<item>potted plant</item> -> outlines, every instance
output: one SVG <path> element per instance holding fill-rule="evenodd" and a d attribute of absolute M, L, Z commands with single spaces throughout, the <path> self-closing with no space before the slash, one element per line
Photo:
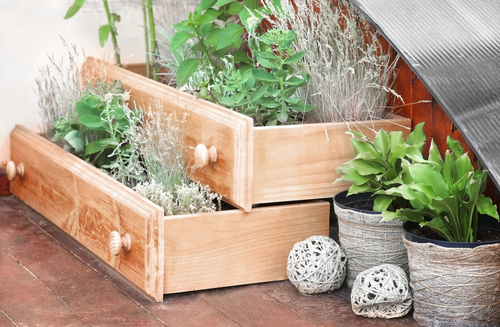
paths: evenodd
<path fill-rule="evenodd" d="M 404 141 L 401 131 L 388 133 L 383 129 L 378 132 L 373 142 L 360 132 L 348 132 L 352 135 L 351 142 L 356 157 L 337 168 L 337 173 L 343 175 L 335 182 L 348 181 L 352 183 L 348 190 L 338 193 L 334 198 L 334 208 L 338 220 L 339 232 L 339 240 L 348 258 L 346 284 L 351 287 L 359 273 L 374 266 L 387 263 L 399 265 L 408 273 L 407 257 L 402 237 L 403 233 L 401 222 L 396 221 L 380 223 L 382 217 L 380 213 L 388 207 L 397 208 L 404 207 L 408 204 L 403 198 L 388 194 L 373 195 L 382 190 L 388 190 L 409 181 L 410 177 L 402 164 L 403 160 L 419 162 L 423 160 L 422 150 L 426 139 L 423 129 L 424 123 L 419 123 Z"/>
<path fill-rule="evenodd" d="M 401 197 L 409 202 L 411 206 L 382 212 L 383 221 L 398 220 L 404 222 L 404 241 L 408 252 L 410 271 L 410 281 L 414 298 L 414 318 L 421 326 L 444 326 L 451 322 L 458 326 L 498 326 L 500 322 L 500 281 L 498 277 L 500 272 L 500 241 L 497 206 L 482 193 L 486 190 L 487 172 L 479 165 L 476 169 L 459 142 L 448 137 L 447 142 L 448 149 L 443 159 L 435 143 L 431 142 L 428 160 L 410 163 L 403 159 L 403 165 L 413 181 L 376 193 Z M 492 224 L 488 230 L 486 223 Z"/>
<path fill-rule="evenodd" d="M 332 184 L 339 175 L 332 171 L 332 165 L 337 166 L 353 157 L 346 130 L 359 130 L 373 139 L 376 129 L 399 130 L 406 136 L 410 129 L 410 119 L 394 116 L 386 121 L 387 115 L 359 122 L 352 116 L 342 116 L 346 121 L 296 124 L 308 120 L 307 113 L 314 111 L 300 95 L 310 75 L 299 66 L 307 52 L 297 49 L 296 41 L 299 37 L 293 29 L 277 28 L 261 33 L 258 22 L 268 13 L 249 0 L 244 2 L 203 0 L 187 20 L 175 25 L 177 31 L 171 39 L 171 50 L 187 49 L 186 55 L 181 55 L 177 71 L 177 86 L 193 93 L 152 82 L 113 66 L 106 65 L 107 79 L 120 79 L 127 89 L 135 89 L 130 98 L 140 106 L 155 98 L 164 102 L 168 113 L 188 113 L 186 141 L 186 161 L 195 165 L 195 153 L 210 160 L 200 160 L 193 178 L 223 195 L 232 204 L 250 212 L 254 204 L 327 198 L 347 188 L 347 183 Z M 367 86 L 354 95 L 361 103 L 372 102 L 374 97 L 364 97 L 363 92 L 371 88 Z M 353 26 L 345 34 L 359 33 L 365 31 L 360 25 Z M 376 88 L 371 82 L 372 89 L 387 96 L 388 85 Z M 361 108 L 345 102 L 342 109 L 355 111 Z M 97 64 L 90 58 L 84 68 L 90 70 Z M 360 67 L 369 68 L 368 61 L 358 60 Z M 252 56 L 238 48 L 245 43 Z M 354 69 L 353 73 L 363 76 L 374 69 L 358 72 Z M 345 70 L 344 78 L 350 79 L 352 70 Z M 374 55 L 382 53 L 374 44 Z M 373 106 L 367 105 L 366 112 L 372 113 Z M 392 76 L 391 69 L 380 69 Z M 216 155 L 207 155 L 208 148 Z M 350 15 L 351 21 L 356 22 L 355 16 Z M 339 109 L 333 103 L 331 110 Z M 278 8 L 279 1 L 273 1 Z M 331 97 L 324 93 L 323 98 Z M 286 122 L 293 125 L 280 125 Z"/>

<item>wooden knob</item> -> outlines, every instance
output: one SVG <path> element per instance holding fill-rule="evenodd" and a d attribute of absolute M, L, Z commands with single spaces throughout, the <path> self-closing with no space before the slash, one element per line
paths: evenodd
<path fill-rule="evenodd" d="M 130 234 L 125 234 L 122 238 L 120 235 L 117 231 L 112 231 L 109 236 L 108 241 L 108 247 L 112 256 L 119 256 L 122 248 L 125 251 L 130 251 L 131 247 L 131 239 L 129 235 Z"/>
<path fill-rule="evenodd" d="M 22 177 L 20 178 L 24 177 L 24 166 L 21 162 L 17 167 L 13 161 L 9 161 L 7 164 L 6 169 L 6 175 L 9 181 L 14 181 L 16 177 L 17 176 Z"/>
<path fill-rule="evenodd" d="M 215 163 L 217 160 L 217 152 L 216 148 L 212 145 L 208 150 L 207 147 L 203 144 L 198 144 L 195 149 L 195 156 L 194 154 L 196 166 L 199 168 L 203 168 L 207 166 L 210 162 Z"/>

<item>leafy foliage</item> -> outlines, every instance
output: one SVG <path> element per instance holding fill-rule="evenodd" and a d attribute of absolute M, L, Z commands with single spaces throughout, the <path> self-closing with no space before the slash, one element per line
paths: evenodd
<path fill-rule="evenodd" d="M 197 94 L 198 96 L 233 109 L 254 118 L 255 125 L 267 125 L 288 124 L 303 120 L 304 113 L 311 110 L 312 106 L 303 102 L 296 96 L 297 90 L 309 82 L 309 75 L 295 73 L 292 64 L 301 60 L 305 52 L 296 52 L 292 45 L 296 35 L 293 30 L 283 29 L 271 30 L 263 34 L 258 31 L 263 13 L 268 9 L 260 7 L 257 1 L 246 0 L 241 3 L 237 1 L 215 1 L 203 0 L 188 19 L 174 26 L 176 32 L 170 41 L 170 51 L 174 53 L 182 49 L 189 49 L 191 55 L 178 63 L 176 78 L 177 86 Z M 242 48 L 244 38 L 246 41 L 246 49 Z M 222 22 L 219 26 L 216 21 Z"/>
<path fill-rule="evenodd" d="M 448 137 L 447 142 L 448 149 L 443 160 L 436 145 L 432 139 L 428 160 L 410 163 L 403 159 L 403 163 L 412 181 L 377 193 L 401 197 L 409 201 L 412 207 L 398 209 L 394 212 L 385 210 L 382 214 L 385 221 L 396 219 L 417 222 L 421 227 L 428 226 L 448 241 L 457 242 L 476 242 L 478 221 L 478 214 L 486 214 L 499 220 L 497 206 L 492 204 L 492 200 L 483 194 L 486 188 L 487 176 L 487 171 L 479 167 L 475 169 L 470 159 L 458 141 Z"/>
<path fill-rule="evenodd" d="M 412 182 L 412 178 L 407 169 L 407 162 L 425 162 L 422 152 L 427 139 L 423 130 L 424 123 L 419 123 L 404 141 L 401 131 L 392 131 L 388 133 L 382 128 L 377 134 L 373 142 L 360 132 L 352 131 L 347 132 L 352 135 L 351 144 L 354 150 L 355 158 L 338 167 L 336 172 L 343 175 L 334 182 L 349 181 L 354 184 L 349 188 L 348 195 L 366 192 L 380 194 L 375 198 L 374 211 L 384 211 L 392 204 L 396 209 L 403 207 L 407 204 L 403 198 L 391 193 L 382 191 L 389 190 L 402 184 L 408 184 Z"/>
<path fill-rule="evenodd" d="M 124 90 L 121 82 L 115 81 L 109 87 L 101 81 L 95 91 L 100 91 L 101 94 L 97 93 L 85 92 L 80 101 L 75 104 L 78 115 L 78 123 L 71 124 L 67 119 L 63 118 L 56 122 L 53 130 L 54 134 L 52 141 L 63 139 L 67 142 L 65 148 L 97 167 L 105 170 L 112 174 L 120 166 L 127 166 L 137 160 L 137 155 L 131 147 L 130 142 L 131 130 L 140 123 L 140 111 L 133 111 L 128 108 L 126 102 L 129 96 Z M 121 182 L 129 185 L 132 180 L 128 179 Z M 136 177 L 140 179 L 138 171 Z"/>

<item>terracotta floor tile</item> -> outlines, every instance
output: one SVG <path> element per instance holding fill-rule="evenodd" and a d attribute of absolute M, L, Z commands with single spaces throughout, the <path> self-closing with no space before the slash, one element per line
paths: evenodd
<path fill-rule="evenodd" d="M 281 326 L 294 327 L 292 326 L 302 327 L 315 326 L 314 324 L 295 312 L 291 311 L 281 303 L 263 293 L 254 285 L 199 292 L 201 297 L 213 306 L 230 317 L 241 326 L 249 327 L 252 326 Z"/>
<path fill-rule="evenodd" d="M 186 293 L 165 295 L 163 303 L 143 303 L 142 305 L 154 315 L 160 319 L 168 326 L 199 327 L 235 327 L 240 326 L 230 318 L 215 308 L 210 304 L 199 296 L 199 292 Z"/>
<path fill-rule="evenodd" d="M 414 327 L 418 326 L 413 320 L 410 314 L 403 318 L 395 319 L 375 319 L 358 316 L 353 313 L 350 302 L 350 290 L 346 288 L 342 288 L 338 290 L 328 293 L 313 295 L 304 295 L 298 292 L 294 285 L 288 281 L 276 283 L 256 285 L 257 287 L 271 297 L 290 307 L 290 309 L 302 315 L 320 326 L 339 327 L 347 326 L 350 327 L 387 326 L 394 327 Z"/>
<path fill-rule="evenodd" d="M 343 289 L 327 294 L 312 296 L 301 295 L 289 281 L 277 282 L 184 293 L 165 295 L 162 303 L 156 303 L 75 241 L 28 207 L 13 197 L 0 197 L 0 326 L 62 326 L 109 326 L 230 327 L 264 327 L 325 326 L 336 327 L 377 326 L 412 327 L 417 326 L 411 317 L 395 320 L 368 319 L 354 315 L 350 307 L 350 290 Z"/>

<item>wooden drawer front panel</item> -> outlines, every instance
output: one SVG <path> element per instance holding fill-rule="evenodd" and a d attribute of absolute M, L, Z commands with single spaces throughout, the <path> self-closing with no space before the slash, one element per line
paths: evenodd
<path fill-rule="evenodd" d="M 281 201 L 291 201 L 313 199 L 330 198 L 349 187 L 349 182 L 332 184 L 340 176 L 334 172 L 340 165 L 353 158 L 354 152 L 350 144 L 350 135 L 346 134 L 348 130 L 346 123 L 329 123 L 325 124 L 306 124 L 289 126 L 269 127 L 254 127 L 254 160 L 253 203 L 269 203 Z M 393 119 L 367 122 L 350 123 L 350 129 L 357 131 L 361 131 L 373 140 L 375 136 L 374 132 L 382 128 L 387 131 L 402 130 L 405 138 L 409 134 L 412 120 L 398 116 Z"/>
<path fill-rule="evenodd" d="M 100 171 L 40 136 L 20 126 L 16 126 L 11 135 L 11 158 L 16 164 L 23 163 L 26 174 L 21 178 L 17 177 L 11 184 L 11 191 L 20 199 L 74 238 L 91 251 L 156 300 L 161 301 L 163 297 L 163 261 L 164 257 L 163 234 L 163 210 Z M 129 233 L 131 240 L 131 251 L 122 251 L 119 256 L 112 256 L 108 248 L 108 237 L 113 230 L 123 235 Z"/>
<path fill-rule="evenodd" d="M 99 69 L 106 74 L 108 80 L 119 79 L 131 92 L 131 100 L 142 106 L 148 106 L 153 99 L 160 99 L 163 103 L 166 112 L 180 114 L 189 113 L 186 133 L 187 161 L 193 163 L 194 147 L 201 143 L 208 147 L 214 145 L 217 149 L 218 158 L 217 162 L 195 172 L 193 179 L 208 185 L 215 191 L 223 195 L 226 201 L 249 212 L 254 204 L 327 198 L 332 197 L 337 193 L 348 188 L 348 183 L 331 185 L 338 176 L 335 172 L 336 168 L 353 157 L 353 151 L 350 145 L 349 136 L 344 133 L 348 130 L 347 123 L 305 124 L 288 126 L 266 127 L 253 127 L 253 120 L 243 115 L 205 100 L 197 99 L 193 96 L 113 65 L 106 64 L 90 57 L 85 64 L 86 70 L 95 71 Z M 349 128 L 363 131 L 373 138 L 376 131 L 383 127 L 388 131 L 395 130 L 402 130 L 405 136 L 410 132 L 411 120 L 407 118 L 396 117 L 390 120 L 370 121 L 349 123 Z"/>
<path fill-rule="evenodd" d="M 288 279 L 286 269 L 288 256 L 295 243 L 314 235 L 329 235 L 329 216 L 330 204 L 324 200 L 306 203 L 255 208 L 251 213 L 246 213 L 241 210 L 235 210 L 213 213 L 165 218 L 165 270 L 164 293 L 172 293 Z"/>
<path fill-rule="evenodd" d="M 186 158 L 187 164 L 194 164 L 194 148 L 199 144 L 203 144 L 208 148 L 214 145 L 217 150 L 217 163 L 211 163 L 203 169 L 197 169 L 192 177 L 203 184 L 209 185 L 211 189 L 223 195 L 227 202 L 251 212 L 252 202 L 251 198 L 253 153 L 253 120 L 247 117 L 204 100 L 198 99 L 191 95 L 116 66 L 108 64 L 93 58 L 88 58 L 83 67 L 84 74 L 92 72 L 98 72 L 108 80 L 120 80 L 124 85 L 126 90 L 131 90 L 130 106 L 139 106 L 146 108 L 152 105 L 152 101 L 158 100 L 163 103 L 164 111 L 170 114 L 175 113 L 179 119 L 185 112 L 187 115 L 185 144 L 187 149 Z"/>

